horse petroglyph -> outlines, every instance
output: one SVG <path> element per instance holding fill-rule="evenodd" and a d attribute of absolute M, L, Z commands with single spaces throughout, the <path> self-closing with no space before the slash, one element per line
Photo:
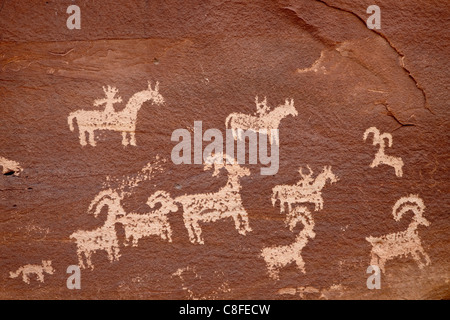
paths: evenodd
<path fill-rule="evenodd" d="M 151 88 L 151 84 L 149 81 L 147 89 L 136 93 L 130 98 L 124 109 L 120 111 L 114 111 L 113 103 L 123 102 L 120 97 L 114 98 L 118 91 L 115 87 L 103 87 L 106 97 L 105 99 L 98 99 L 94 101 L 94 106 L 99 106 L 105 104 L 105 108 L 103 111 L 97 110 L 79 110 L 71 113 L 68 117 L 68 123 L 71 131 L 74 131 L 73 123 L 76 118 L 78 126 L 80 143 L 83 147 L 88 144 L 86 134 L 88 134 L 89 142 L 90 146 L 96 146 L 95 137 L 95 131 L 100 130 L 107 130 L 118 131 L 122 133 L 122 144 L 125 146 L 129 145 L 136 146 L 135 129 L 136 131 L 137 114 L 144 102 L 151 101 L 157 105 L 164 104 L 164 99 L 159 92 L 159 84 L 157 81 L 154 89 Z"/>
<path fill-rule="evenodd" d="M 297 116 L 298 112 L 294 106 L 294 99 L 289 100 L 287 98 L 284 105 L 280 105 L 271 111 L 269 111 L 266 97 L 262 102 L 258 102 L 258 97 L 256 97 L 255 102 L 257 110 L 255 115 L 249 115 L 241 113 L 232 113 L 227 117 L 225 122 L 226 128 L 232 130 L 234 138 L 240 140 L 242 139 L 242 132 L 245 130 L 251 130 L 257 132 L 261 132 L 264 128 L 264 134 L 270 133 L 270 144 L 274 143 L 279 144 L 279 139 L 278 128 L 281 120 L 289 115 Z"/>
<path fill-rule="evenodd" d="M 289 210 L 291 210 L 294 203 L 314 203 L 316 211 L 323 208 L 323 200 L 321 191 L 328 180 L 331 184 L 337 182 L 338 178 L 331 170 L 331 166 L 324 167 L 321 173 L 316 178 L 312 178 L 313 172 L 307 165 L 309 172 L 306 176 L 300 167 L 299 172 L 302 178 L 294 185 L 281 185 L 275 186 L 272 190 L 272 204 L 275 205 L 276 201 L 279 200 L 282 214 L 285 209 L 285 204 L 288 204 Z"/>
<path fill-rule="evenodd" d="M 41 265 L 26 265 L 21 267 L 17 270 L 14 272 L 10 272 L 10 278 L 17 278 L 22 272 L 22 278 L 25 283 L 30 284 L 30 276 L 34 274 L 38 278 L 36 279 L 42 283 L 44 282 L 44 273 L 46 273 L 52 275 L 55 271 L 53 267 L 51 265 L 51 261 L 47 260 L 43 260 Z"/>
<path fill-rule="evenodd" d="M 213 222 L 221 219 L 232 218 L 234 222 L 236 230 L 243 235 L 252 230 L 249 225 L 248 215 L 242 204 L 240 193 L 241 188 L 240 181 L 242 177 L 250 175 L 250 170 L 242 167 L 232 158 L 227 155 L 218 153 L 207 159 L 207 163 L 204 170 L 208 170 L 213 165 L 215 170 L 212 176 L 216 176 L 221 168 L 225 168 L 228 174 L 228 180 L 225 186 L 221 188 L 218 192 L 212 193 L 185 195 L 175 198 L 175 202 L 181 203 L 183 210 L 183 220 L 188 231 L 190 242 L 195 243 L 204 244 L 202 233 L 199 222 Z M 223 157 L 227 161 L 222 161 Z"/>
<path fill-rule="evenodd" d="M 13 174 L 14 176 L 18 176 L 22 171 L 23 170 L 18 162 L 11 160 L 9 160 L 3 157 L 0 157 L 0 165 L 2 168 L 2 172 L 4 175 Z"/>
<path fill-rule="evenodd" d="M 395 157 L 385 154 L 385 148 L 386 146 L 385 141 L 388 140 L 388 147 L 392 147 L 393 141 L 392 135 L 390 133 L 386 133 L 380 134 L 380 131 L 375 127 L 369 127 L 364 133 L 364 141 L 366 141 L 370 133 L 373 133 L 373 145 L 379 145 L 379 149 L 375 156 L 375 157 L 370 166 L 372 168 L 379 166 L 381 164 L 385 164 L 391 166 L 395 169 L 395 173 L 397 177 L 402 177 L 403 173 L 402 168 L 404 164 L 400 157 Z"/>
<path fill-rule="evenodd" d="M 400 198 L 394 206 L 392 211 L 395 221 L 399 221 L 406 212 L 410 211 L 414 214 L 411 222 L 405 231 L 384 235 L 380 237 L 374 237 L 370 236 L 365 239 L 372 244 L 371 256 L 371 265 L 379 266 L 382 271 L 385 272 L 385 265 L 388 260 L 398 257 L 411 255 L 418 264 L 419 268 L 423 268 L 425 265 L 429 265 L 431 261 L 429 257 L 425 252 L 422 246 L 420 238 L 417 229 L 419 225 L 429 226 L 430 222 L 423 217 L 425 206 L 422 199 L 415 195 L 408 195 L 410 196 Z"/>

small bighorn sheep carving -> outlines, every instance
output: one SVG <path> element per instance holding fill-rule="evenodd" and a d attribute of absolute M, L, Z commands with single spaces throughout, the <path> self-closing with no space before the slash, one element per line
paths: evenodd
<path fill-rule="evenodd" d="M 402 173 L 402 168 L 404 164 L 401 158 L 388 155 L 385 154 L 385 148 L 386 146 L 385 141 L 388 140 L 388 147 L 392 147 L 393 141 L 392 135 L 390 133 L 386 133 L 380 134 L 380 131 L 375 127 L 369 127 L 364 133 L 364 141 L 366 141 L 370 133 L 373 133 L 373 145 L 379 145 L 379 149 L 375 156 L 375 157 L 370 166 L 372 168 L 379 166 L 381 164 L 385 164 L 391 166 L 395 169 L 395 173 L 397 177 L 402 177 L 403 171 Z"/>
<path fill-rule="evenodd" d="M 10 278 L 17 278 L 22 272 L 22 278 L 25 283 L 30 284 L 30 276 L 33 274 L 37 276 L 37 280 L 43 283 L 44 281 L 44 273 L 46 273 L 52 275 L 55 271 L 53 267 L 51 265 L 51 261 L 46 260 L 42 260 L 42 265 L 26 265 L 21 267 L 17 270 L 14 272 L 10 272 Z"/>
<path fill-rule="evenodd" d="M 370 236 L 365 239 L 372 244 L 371 256 L 371 265 L 378 265 L 382 271 L 385 272 L 385 263 L 389 260 L 398 257 L 411 255 L 418 264 L 419 268 L 423 268 L 425 265 L 429 265 L 431 261 L 429 257 L 425 252 L 421 244 L 421 240 L 418 234 L 417 229 L 419 225 L 429 226 L 430 222 L 423 217 L 425 206 L 422 200 L 416 195 L 408 195 L 410 196 L 400 198 L 393 207 L 392 213 L 396 221 L 399 221 L 405 212 L 412 211 L 414 215 L 410 224 L 405 231 L 389 234 L 379 237 L 374 237 Z M 421 259 L 420 254 L 424 258 L 424 263 Z"/>
<path fill-rule="evenodd" d="M 233 135 L 235 139 L 242 140 L 242 132 L 246 130 L 251 130 L 255 132 L 270 134 L 270 143 L 274 143 L 279 144 L 279 136 L 277 131 L 281 120 L 289 115 L 297 116 L 298 112 L 294 106 L 294 99 L 289 100 L 287 98 L 284 105 L 280 105 L 271 111 L 268 111 L 267 101 L 266 97 L 262 102 L 258 102 L 258 97 L 256 97 L 255 101 L 257 108 L 257 115 L 249 115 L 241 113 L 231 113 L 226 119 L 225 124 L 227 129 L 232 129 Z"/>

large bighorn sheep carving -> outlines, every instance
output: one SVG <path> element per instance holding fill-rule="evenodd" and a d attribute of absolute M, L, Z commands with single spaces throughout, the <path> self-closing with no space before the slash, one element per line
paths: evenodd
<path fill-rule="evenodd" d="M 405 212 L 412 211 L 414 215 L 410 224 L 405 231 L 389 234 L 379 237 L 374 237 L 370 236 L 365 239 L 372 244 L 371 256 L 371 265 L 378 265 L 382 271 L 385 272 L 385 264 L 387 261 L 397 257 L 411 255 L 418 264 L 419 268 L 423 268 L 425 265 L 429 265 L 431 261 L 429 257 L 425 252 L 421 244 L 421 241 L 417 231 L 419 225 L 429 226 L 430 222 L 423 217 L 425 206 L 422 200 L 416 195 L 408 195 L 410 196 L 400 198 L 393 207 L 392 213 L 396 221 L 399 221 Z M 421 255 L 425 261 L 421 261 Z"/>

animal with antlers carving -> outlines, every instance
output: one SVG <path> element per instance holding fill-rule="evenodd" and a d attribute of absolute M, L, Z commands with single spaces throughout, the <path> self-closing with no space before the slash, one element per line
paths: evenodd
<path fill-rule="evenodd" d="M 227 184 L 218 191 L 214 193 L 206 193 L 185 195 L 177 197 L 174 201 L 181 204 L 183 208 L 183 218 L 185 226 L 188 231 L 190 242 L 195 243 L 204 244 L 200 223 L 210 222 L 230 218 L 233 220 L 238 233 L 244 235 L 252 230 L 249 225 L 248 214 L 243 206 L 240 194 L 241 187 L 240 180 L 242 177 L 250 175 L 250 169 L 241 167 L 232 157 L 219 153 L 206 159 L 205 170 L 209 170 L 214 165 L 214 171 L 213 176 L 218 175 L 220 169 L 225 168 L 228 174 Z"/>

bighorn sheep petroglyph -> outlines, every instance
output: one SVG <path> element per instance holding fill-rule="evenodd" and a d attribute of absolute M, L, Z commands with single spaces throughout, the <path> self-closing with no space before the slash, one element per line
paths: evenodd
<path fill-rule="evenodd" d="M 379 266 L 382 271 L 385 272 L 385 265 L 388 260 L 398 257 L 411 255 L 418 264 L 419 268 L 423 268 L 425 265 L 429 265 L 431 261 L 429 257 L 425 252 L 422 246 L 420 238 L 417 231 L 419 225 L 429 226 L 429 221 L 424 218 L 423 214 L 425 207 L 423 200 L 416 195 L 408 195 L 410 196 L 400 198 L 393 207 L 392 213 L 396 221 L 399 221 L 405 212 L 412 211 L 414 215 L 410 224 L 405 231 L 384 235 L 380 237 L 374 237 L 370 236 L 365 239 L 372 244 L 371 256 L 371 265 Z M 420 260 L 422 255 L 424 262 Z"/>
<path fill-rule="evenodd" d="M 117 219 L 117 223 L 122 223 L 124 228 L 126 238 L 128 242 L 132 241 L 132 246 L 137 246 L 139 239 L 154 235 L 160 236 L 164 240 L 172 241 L 172 232 L 167 215 L 171 212 L 175 212 L 178 211 L 178 207 L 166 191 L 157 191 L 147 199 L 147 204 L 150 208 L 154 208 L 157 203 L 161 203 L 161 207 L 158 209 L 145 214 L 133 213 L 126 214 L 126 215 Z"/>
<path fill-rule="evenodd" d="M 385 148 L 386 146 L 385 141 L 388 140 L 388 147 L 392 147 L 393 141 L 392 135 L 390 133 L 386 133 L 380 134 L 380 131 L 375 127 L 369 127 L 364 133 L 364 141 L 366 141 L 370 133 L 373 133 L 373 145 L 379 145 L 379 149 L 376 154 L 375 157 L 370 166 L 372 168 L 379 166 L 381 164 L 385 164 L 393 167 L 395 171 L 396 177 L 402 177 L 403 173 L 402 168 L 404 164 L 401 158 L 388 155 L 385 154 Z"/>
<path fill-rule="evenodd" d="M 266 263 L 269 275 L 273 279 L 279 279 L 279 273 L 280 269 L 292 263 L 295 263 L 302 273 L 305 273 L 305 264 L 301 254 L 304 247 L 305 247 L 309 240 L 315 238 L 315 232 L 313 231 L 314 225 L 314 221 L 310 213 L 306 207 L 300 206 L 293 209 L 289 222 L 289 226 L 293 228 L 297 222 L 303 222 L 304 227 L 300 233 L 296 236 L 295 240 L 292 244 L 286 245 L 276 246 L 263 248 L 261 255 Z"/>
<path fill-rule="evenodd" d="M 252 230 L 249 225 L 248 215 L 242 204 L 240 193 L 241 188 L 240 181 L 242 177 L 250 175 L 250 170 L 242 167 L 230 157 L 219 153 L 214 156 L 207 159 L 205 169 L 209 169 L 212 163 L 215 169 L 213 176 L 216 176 L 221 168 L 225 168 L 228 174 L 228 180 L 225 186 L 221 188 L 218 192 L 187 195 L 176 197 L 174 202 L 181 203 L 183 210 L 183 217 L 185 225 L 188 231 L 190 242 L 195 243 L 204 244 L 202 233 L 199 222 L 214 222 L 221 219 L 232 218 L 236 228 L 240 234 L 244 235 Z M 214 161 L 223 158 L 227 161 Z"/>
<path fill-rule="evenodd" d="M 122 196 L 116 191 L 109 189 L 99 193 L 91 203 L 88 210 L 90 212 L 95 209 L 94 214 L 97 217 L 104 206 L 108 206 L 108 212 L 105 223 L 101 226 L 93 230 L 79 230 L 71 234 L 70 238 L 75 240 L 77 244 L 77 253 L 80 267 L 85 268 L 85 267 L 94 268 L 91 259 L 92 254 L 98 251 L 105 250 L 110 261 L 118 260 L 120 256 L 119 244 L 116 233 L 115 226 L 118 217 L 126 215 L 126 213 L 121 205 Z M 86 265 L 84 263 L 83 254 L 86 260 Z"/>

